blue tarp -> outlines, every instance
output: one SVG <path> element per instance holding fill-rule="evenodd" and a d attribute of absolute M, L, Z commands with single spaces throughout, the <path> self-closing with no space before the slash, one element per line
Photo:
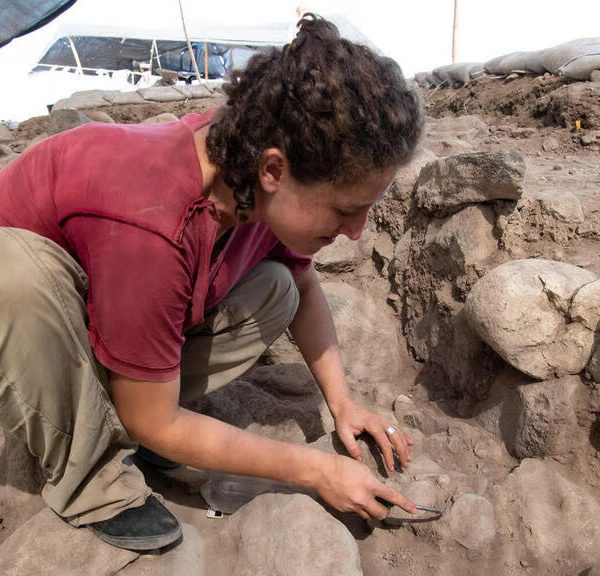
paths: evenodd
<path fill-rule="evenodd" d="M 0 0 L 0 48 L 10 42 L 15 38 L 22 36 L 43 26 L 58 16 L 74 4 L 77 0 Z"/>

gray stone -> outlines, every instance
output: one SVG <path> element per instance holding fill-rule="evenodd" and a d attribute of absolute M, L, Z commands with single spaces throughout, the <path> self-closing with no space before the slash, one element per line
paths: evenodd
<path fill-rule="evenodd" d="M 579 322 L 594 332 L 600 329 L 600 280 L 589 283 L 581 287 L 575 294 L 572 299 L 570 310 L 571 319 L 576 322 Z"/>
<path fill-rule="evenodd" d="M 4 143 L 12 141 L 14 138 L 14 136 L 11 130 L 3 124 L 0 123 L 0 143 Z"/>
<path fill-rule="evenodd" d="M 600 81 L 600 70 L 595 70 L 591 72 L 590 79 L 592 82 L 599 83 Z"/>
<path fill-rule="evenodd" d="M 586 368 L 586 376 L 596 383 L 600 383 L 600 346 L 596 345 Z"/>
<path fill-rule="evenodd" d="M 591 146 L 595 144 L 600 143 L 600 130 L 591 130 L 580 135 L 580 142 L 582 146 Z"/>
<path fill-rule="evenodd" d="M 444 503 L 441 494 L 441 489 L 429 480 L 419 480 L 405 484 L 404 486 L 392 486 L 403 494 L 407 498 L 416 504 L 436 508 L 443 508 Z M 387 525 L 394 526 L 403 521 L 414 521 L 423 520 L 431 517 L 431 513 L 421 511 L 411 514 L 396 506 L 391 509 L 388 517 L 383 520 L 383 524 Z"/>
<path fill-rule="evenodd" d="M 179 119 L 175 114 L 166 112 L 147 118 L 141 122 L 144 124 L 149 124 L 166 123 L 176 121 Z"/>
<path fill-rule="evenodd" d="M 460 544 L 469 550 L 479 550 L 491 544 L 496 537 L 497 525 L 493 506 L 490 501 L 479 495 L 466 493 L 457 498 L 448 514 L 448 522 L 450 526 L 452 537 Z"/>
<path fill-rule="evenodd" d="M 322 286 L 331 308 L 350 385 L 362 393 L 371 395 L 372 400 L 379 401 L 373 397 L 376 392 L 381 393 L 382 386 L 395 380 L 400 371 L 400 359 L 397 351 L 400 345 L 395 317 L 384 303 L 380 304 L 367 294 L 349 285 L 338 282 L 324 282 Z M 386 407 L 390 406 L 397 393 L 390 390 L 391 398 L 381 397 Z"/>
<path fill-rule="evenodd" d="M 517 428 L 512 452 L 519 458 L 551 456 L 564 454 L 578 447 L 583 437 L 583 432 L 577 424 L 576 407 L 585 397 L 585 388 L 578 376 L 567 376 L 562 378 L 523 385 L 518 388 L 517 418 Z"/>
<path fill-rule="evenodd" d="M 416 201 L 419 208 L 427 212 L 442 215 L 457 211 L 464 205 L 495 200 L 518 200 L 522 195 L 523 190 L 522 186 L 525 169 L 525 165 L 522 156 L 517 151 L 503 151 L 499 152 L 484 152 L 463 154 L 442 159 L 427 164 L 420 173 L 416 187 Z"/>
<path fill-rule="evenodd" d="M 487 206 L 468 206 L 459 212 L 445 219 L 439 219 L 435 218 L 430 221 L 426 232 L 424 249 L 428 259 L 431 271 L 438 276 L 443 275 L 451 278 L 455 278 L 466 273 L 467 269 L 482 264 L 498 250 L 497 241 L 494 235 L 494 215 L 492 209 Z"/>
<path fill-rule="evenodd" d="M 91 109 L 85 111 L 85 114 L 91 121 L 105 123 L 111 123 L 109 124 L 115 123 L 115 120 L 107 113 L 100 110 L 95 110 Z"/>
<path fill-rule="evenodd" d="M 286 495 L 271 494 L 260 496 L 229 519 L 227 529 L 229 541 L 233 543 L 233 550 L 221 549 L 222 562 L 232 562 L 232 568 L 228 573 L 238 576 L 274 575 L 297 576 L 329 576 L 333 574 L 343 574 L 347 576 L 361 576 L 362 572 L 358 548 L 354 539 L 346 527 L 312 499 L 304 495 Z"/>
<path fill-rule="evenodd" d="M 545 151 L 556 151 L 560 146 L 560 144 L 557 139 L 550 137 L 548 137 L 543 140 L 542 145 L 542 149 Z"/>
<path fill-rule="evenodd" d="M 560 374 L 575 374 L 583 370 L 592 351 L 594 333 L 579 322 L 573 322 L 569 316 L 570 299 L 578 288 L 596 280 L 596 276 L 590 272 L 569 264 L 541 259 L 526 259 L 508 262 L 490 271 L 476 283 L 467 297 L 465 313 L 472 329 L 507 362 L 519 370 L 539 380 L 544 380 Z"/>
<path fill-rule="evenodd" d="M 361 453 L 362 459 L 362 463 L 368 467 L 374 473 L 383 476 L 385 472 L 385 467 L 379 450 L 374 440 L 369 436 L 362 436 L 357 439 L 357 443 Z M 310 444 L 310 447 L 331 454 L 349 455 L 345 447 L 335 431 L 322 437 Z"/>
<path fill-rule="evenodd" d="M 528 555 L 540 561 L 539 573 L 550 573 L 556 566 L 556 558 L 566 558 L 586 566 L 600 561 L 600 504 L 591 489 L 583 484 L 577 484 L 562 475 L 552 460 L 525 459 L 492 493 L 501 526 L 510 526 L 515 538 L 525 549 Z"/>
<path fill-rule="evenodd" d="M 0 144 L 0 157 L 4 157 L 12 155 L 13 153 L 12 149 L 8 146 L 4 144 Z"/>
<path fill-rule="evenodd" d="M 393 199 L 401 201 L 406 212 L 409 207 L 409 203 L 412 197 L 412 192 L 421 170 L 426 164 L 437 159 L 437 156 L 431 151 L 419 146 L 415 151 L 410 162 L 399 169 L 391 189 L 391 195 Z"/>
<path fill-rule="evenodd" d="M 360 258 L 357 244 L 345 236 L 339 235 L 333 244 L 324 247 L 315 254 L 314 259 L 314 265 L 317 270 L 335 273 L 345 272 L 353 270 Z"/>
<path fill-rule="evenodd" d="M 133 562 L 117 572 L 115 576 L 202 576 L 207 573 L 205 566 L 205 559 L 203 555 L 203 541 L 196 528 L 188 524 L 182 524 L 183 540 L 180 544 L 159 554 L 143 554 Z"/>
<path fill-rule="evenodd" d="M 42 573 L 48 576 L 70 576 L 84 573 L 96 576 L 112 576 L 140 556 L 135 552 L 117 548 L 103 542 L 86 528 L 75 528 L 67 524 L 49 509 L 45 508 L 24 524 L 0 546 L 0 573 L 4 576 L 37 576 Z"/>
<path fill-rule="evenodd" d="M 87 116 L 78 110 L 72 109 L 53 109 L 49 118 L 48 129 L 48 133 L 52 135 L 67 130 L 80 126 L 91 121 Z"/>
<path fill-rule="evenodd" d="M 546 190 L 536 193 L 536 199 L 540 206 L 542 213 L 547 215 L 559 222 L 576 225 L 583 222 L 585 218 L 581 204 L 578 197 L 571 193 L 565 190 L 551 191 Z"/>
<path fill-rule="evenodd" d="M 373 258 L 378 269 L 382 275 L 387 277 L 389 264 L 394 257 L 394 244 L 389 234 L 382 232 L 377 237 L 373 247 Z"/>

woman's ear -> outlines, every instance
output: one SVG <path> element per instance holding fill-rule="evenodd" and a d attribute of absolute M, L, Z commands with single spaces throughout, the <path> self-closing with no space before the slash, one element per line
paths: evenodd
<path fill-rule="evenodd" d="M 259 164 L 258 177 L 260 184 L 263 190 L 268 193 L 273 193 L 277 191 L 282 180 L 289 169 L 289 165 L 286 157 L 280 149 L 276 148 L 268 148 L 263 151 Z"/>

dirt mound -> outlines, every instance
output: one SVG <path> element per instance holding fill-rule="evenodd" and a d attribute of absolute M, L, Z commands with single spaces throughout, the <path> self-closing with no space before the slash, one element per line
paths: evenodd
<path fill-rule="evenodd" d="M 466 86 L 455 89 L 434 89 L 424 94 L 428 113 L 435 118 L 450 115 L 479 115 L 490 125 L 502 124 L 509 121 L 519 127 L 540 128 L 546 126 L 558 126 L 575 130 L 575 120 L 580 119 L 582 128 L 600 129 L 600 84 L 596 82 L 572 82 L 560 77 L 549 75 L 535 77 L 530 76 L 509 77 L 505 79 L 487 76 L 476 79 Z"/>

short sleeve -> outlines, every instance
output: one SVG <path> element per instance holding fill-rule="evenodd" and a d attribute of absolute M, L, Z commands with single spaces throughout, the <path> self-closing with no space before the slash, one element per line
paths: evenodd
<path fill-rule="evenodd" d="M 67 235 L 89 278 L 88 306 L 90 342 L 97 359 L 108 369 L 134 379 L 153 381 L 166 381 L 176 378 L 179 374 L 182 345 L 184 341 L 183 329 L 192 293 L 192 282 L 189 268 L 183 253 L 161 236 L 125 223 L 94 217 L 73 217 L 64 225 Z"/>
<path fill-rule="evenodd" d="M 293 275 L 295 275 L 308 269 L 312 262 L 312 257 L 298 254 L 294 252 L 278 241 L 274 248 L 269 253 L 267 257 L 270 259 L 280 262 L 289 268 Z"/>

